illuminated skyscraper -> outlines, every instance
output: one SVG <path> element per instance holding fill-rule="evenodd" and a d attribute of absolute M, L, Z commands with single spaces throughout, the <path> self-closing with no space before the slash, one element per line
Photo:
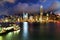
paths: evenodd
<path fill-rule="evenodd" d="M 47 16 L 46 20 L 48 21 L 49 17 L 48 19 L 49 14 L 47 12 L 46 16 Z"/>
<path fill-rule="evenodd" d="M 24 21 L 27 21 L 28 17 L 28 13 L 23 13 L 23 17 Z"/>
<path fill-rule="evenodd" d="M 40 19 L 39 17 L 40 22 L 42 22 L 43 10 L 43 6 L 41 4 L 40 9 Z"/>

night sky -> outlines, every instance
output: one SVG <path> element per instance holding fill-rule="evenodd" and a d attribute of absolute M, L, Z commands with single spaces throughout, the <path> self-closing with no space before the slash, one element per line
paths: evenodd
<path fill-rule="evenodd" d="M 0 15 L 6 15 L 11 14 L 24 12 L 31 13 L 39 13 L 39 9 L 42 4 L 45 11 L 50 10 L 55 10 L 54 13 L 56 14 L 60 14 L 60 0 L 0 0 Z"/>

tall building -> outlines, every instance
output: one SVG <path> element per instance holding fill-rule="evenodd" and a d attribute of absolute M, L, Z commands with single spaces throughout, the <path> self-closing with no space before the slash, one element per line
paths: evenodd
<path fill-rule="evenodd" d="M 46 16 L 47 16 L 46 20 L 48 21 L 49 17 L 48 18 L 49 14 L 47 12 Z"/>
<path fill-rule="evenodd" d="M 40 22 L 42 22 L 43 12 L 43 6 L 41 4 L 40 9 L 40 19 L 39 17 Z"/>
<path fill-rule="evenodd" d="M 23 13 L 23 20 L 26 21 L 28 20 L 28 13 Z"/>

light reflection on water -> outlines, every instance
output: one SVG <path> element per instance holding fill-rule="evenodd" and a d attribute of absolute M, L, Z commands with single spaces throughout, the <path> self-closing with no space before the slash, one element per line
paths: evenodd
<path fill-rule="evenodd" d="M 13 31 L 15 32 L 10 32 L 6 34 L 8 35 L 4 35 L 0 36 L 0 40 L 14 40 L 15 37 L 15 40 L 17 39 L 17 35 L 18 35 L 20 31 Z"/>
<path fill-rule="evenodd" d="M 56 40 L 60 39 L 60 23 L 46 23 L 42 24 L 38 23 L 29 23 L 25 22 L 21 24 L 23 24 L 22 30 L 20 31 L 9 32 L 8 34 L 0 36 L 0 40 L 55 40 L 56 38 Z"/>
<path fill-rule="evenodd" d="M 27 40 L 28 32 L 28 24 L 29 23 L 25 22 L 23 24 L 23 40 Z"/>
<path fill-rule="evenodd" d="M 23 24 L 23 35 L 27 35 L 28 29 L 28 24 L 29 23 L 25 22 Z"/>
<path fill-rule="evenodd" d="M 0 40 L 3 40 L 3 38 L 4 37 L 0 36 Z"/>

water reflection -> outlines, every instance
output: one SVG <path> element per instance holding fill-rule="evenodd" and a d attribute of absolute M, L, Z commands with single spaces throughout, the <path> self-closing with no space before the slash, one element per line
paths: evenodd
<path fill-rule="evenodd" d="M 22 29 L 21 31 L 17 30 L 19 31 L 9 32 L 8 34 L 0 36 L 0 40 L 56 40 L 54 39 L 58 40 L 59 39 L 60 40 L 60 23 L 29 23 L 25 22 L 21 24 L 24 26 L 22 26 L 20 25 Z"/>
<path fill-rule="evenodd" d="M 23 40 L 27 40 L 28 36 L 28 24 L 29 23 L 25 22 L 23 24 L 23 33 L 22 37 L 23 35 Z"/>
<path fill-rule="evenodd" d="M 13 38 L 13 33 L 11 32 L 6 35 L 6 39 L 4 40 L 13 40 L 10 38 Z"/>
<path fill-rule="evenodd" d="M 0 36 L 0 40 L 3 40 L 3 38 L 4 37 Z"/>
<path fill-rule="evenodd" d="M 18 35 L 20 31 L 18 30 L 19 31 L 9 32 L 8 34 L 0 36 L 0 40 L 16 40 Z"/>
<path fill-rule="evenodd" d="M 25 22 L 23 24 L 23 34 L 26 35 L 28 31 L 28 24 L 29 23 Z"/>
<path fill-rule="evenodd" d="M 56 32 L 59 32 L 60 34 L 60 23 L 56 23 L 57 28 L 56 26 Z"/>
<path fill-rule="evenodd" d="M 55 36 L 56 40 L 60 40 L 60 22 L 55 24 L 57 25 L 55 26 L 57 26 L 55 30 Z"/>

